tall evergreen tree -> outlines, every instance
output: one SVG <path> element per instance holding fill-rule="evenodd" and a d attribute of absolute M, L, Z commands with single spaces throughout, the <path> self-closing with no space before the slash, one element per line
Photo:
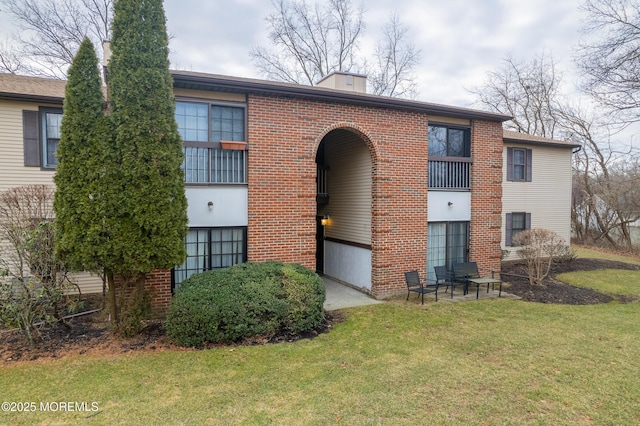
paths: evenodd
<path fill-rule="evenodd" d="M 104 243 L 107 239 L 103 222 L 105 207 L 103 193 L 105 167 L 104 160 L 105 149 L 109 139 L 106 120 L 104 113 L 104 101 L 97 59 L 93 43 L 86 37 L 81 44 L 68 73 L 68 80 L 65 91 L 64 110 L 61 126 L 61 138 L 56 153 L 59 162 L 54 178 L 57 188 L 54 201 L 57 256 L 72 270 L 87 270 L 101 272 L 106 255 Z"/>
<path fill-rule="evenodd" d="M 108 67 L 108 81 L 111 123 L 114 134 L 113 152 L 109 160 L 115 162 L 110 168 L 111 190 L 109 196 L 111 200 L 108 226 L 112 230 L 109 250 L 112 257 L 113 272 L 130 281 L 136 281 L 138 290 L 142 289 L 144 275 L 156 268 L 170 268 L 183 262 L 186 256 L 184 240 L 187 230 L 186 200 L 183 173 L 180 167 L 183 159 L 182 144 L 174 117 L 175 106 L 168 57 L 168 39 L 162 0 L 116 0 L 115 5 L 111 46 L 112 54 Z"/>

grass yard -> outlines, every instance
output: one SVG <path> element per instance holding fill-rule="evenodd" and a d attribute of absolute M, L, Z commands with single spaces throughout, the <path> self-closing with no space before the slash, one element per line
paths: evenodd
<path fill-rule="evenodd" d="M 423 306 L 413 300 L 406 304 L 403 300 L 343 311 L 347 321 L 337 324 L 331 332 L 313 339 L 272 345 L 107 356 L 101 357 L 80 356 L 0 367 L 0 401 L 35 402 L 36 412 L 0 412 L 0 424 L 149 424 L 246 424 L 323 425 L 329 424 L 542 425 L 640 424 L 640 304 L 555 305 L 504 299 L 483 300 L 464 303 L 428 303 Z M 576 279 L 608 292 L 637 294 L 626 274 L 640 272 L 603 273 L 606 284 L 597 284 L 598 271 Z M 40 411 L 40 403 L 63 401 L 97 403 L 97 412 Z"/>
<path fill-rule="evenodd" d="M 581 306 L 544 305 L 510 300 L 488 300 L 470 303 L 430 303 L 426 305 L 398 302 L 347 310 L 347 321 L 338 324 L 331 333 L 297 343 L 98 358 L 77 358 L 5 367 L 2 371 L 2 401 L 97 401 L 98 412 L 0 412 L 1 424 L 73 424 L 81 421 L 98 424 L 381 424 L 640 424 L 640 360 L 639 304 L 616 304 Z"/>
<path fill-rule="evenodd" d="M 567 273 L 558 275 L 557 279 L 577 287 L 581 287 L 590 288 L 602 293 L 608 294 L 640 297 L 640 271 L 632 271 L 608 269 L 603 270 L 576 272 Z M 577 247 L 576 250 L 578 256 L 582 258 L 592 258 L 610 260 L 624 262 L 634 264 L 640 264 L 640 258 L 631 256 L 626 256 L 592 249 L 584 247 Z"/>
<path fill-rule="evenodd" d="M 579 272 L 575 272 L 557 275 L 557 279 L 574 286 L 581 287 L 590 288 L 602 293 L 608 294 L 633 296 L 640 297 L 640 271 L 631 271 L 606 269 L 602 270 Z"/>
<path fill-rule="evenodd" d="M 640 257 L 636 256 L 628 255 L 622 255 L 605 251 L 598 250 L 586 247 L 580 246 L 572 246 L 575 250 L 578 257 L 583 258 L 593 258 L 600 259 L 611 260 L 629 263 L 634 264 L 640 264 Z"/>

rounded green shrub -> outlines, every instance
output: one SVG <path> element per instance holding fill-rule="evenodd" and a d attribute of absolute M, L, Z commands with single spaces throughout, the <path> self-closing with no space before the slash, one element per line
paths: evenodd
<path fill-rule="evenodd" d="M 195 274 L 183 282 L 174 296 L 167 320 L 167 335 L 170 340 L 182 346 L 200 346 L 206 343 L 229 343 L 255 336 L 271 337 L 280 332 L 301 333 L 312 329 L 319 325 L 323 318 L 323 305 L 325 298 L 325 288 L 319 276 L 301 265 L 270 261 L 262 263 L 245 263 L 222 269 Z"/>

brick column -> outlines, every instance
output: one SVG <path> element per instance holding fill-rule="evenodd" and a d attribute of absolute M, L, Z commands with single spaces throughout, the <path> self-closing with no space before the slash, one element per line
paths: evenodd
<path fill-rule="evenodd" d="M 501 123 L 480 121 L 474 121 L 472 131 L 472 147 L 473 165 L 471 185 L 471 205 L 470 260 L 478 263 L 479 270 L 481 275 L 489 275 L 493 271 L 499 272 L 501 263 L 501 245 L 502 191 L 502 166 L 503 132 Z"/>

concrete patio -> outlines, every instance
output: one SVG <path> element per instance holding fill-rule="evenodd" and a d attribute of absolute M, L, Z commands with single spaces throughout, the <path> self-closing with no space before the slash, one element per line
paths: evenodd
<path fill-rule="evenodd" d="M 324 305 L 324 310 L 334 310 L 367 305 L 384 303 L 383 301 L 377 300 L 362 292 L 331 279 L 327 277 L 322 277 L 325 284 L 326 292 L 326 299 Z M 475 288 L 471 288 L 467 295 L 463 294 L 462 288 L 456 288 L 453 293 L 453 297 L 451 297 L 450 288 L 445 294 L 446 287 L 439 287 L 438 294 L 438 303 L 442 302 L 447 303 L 454 303 L 477 300 Z M 486 285 L 480 288 L 478 300 L 498 298 L 499 293 L 498 289 L 487 291 Z M 420 295 L 412 292 L 407 303 L 420 303 Z M 435 295 L 431 293 L 425 296 L 425 304 L 430 303 L 435 303 Z M 500 298 L 518 299 L 519 297 L 508 293 L 503 290 Z"/>
<path fill-rule="evenodd" d="M 508 293 L 503 290 L 501 296 L 497 287 L 495 290 L 489 289 L 488 293 L 486 286 L 480 288 L 477 300 L 476 297 L 476 288 L 471 288 L 468 294 L 464 295 L 462 288 L 456 288 L 453 292 L 453 298 L 450 290 L 443 286 L 438 289 L 438 303 L 443 302 L 455 303 L 489 299 L 495 299 L 499 297 L 505 299 L 520 299 L 520 297 Z M 425 295 L 425 304 L 430 303 L 435 303 L 435 295 L 432 293 Z M 409 298 L 408 302 L 414 301 L 420 303 L 419 295 L 415 294 L 411 294 Z"/>

